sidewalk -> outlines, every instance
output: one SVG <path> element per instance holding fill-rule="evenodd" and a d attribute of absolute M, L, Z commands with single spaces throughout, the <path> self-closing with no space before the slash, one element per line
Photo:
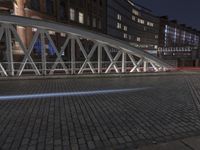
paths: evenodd
<path fill-rule="evenodd" d="M 196 137 L 188 138 L 185 139 L 174 141 L 166 143 L 158 144 L 150 145 L 138 148 L 138 150 L 200 150 L 200 136 Z"/>

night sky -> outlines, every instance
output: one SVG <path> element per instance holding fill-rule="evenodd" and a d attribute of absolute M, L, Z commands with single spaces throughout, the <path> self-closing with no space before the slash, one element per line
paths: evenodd
<path fill-rule="evenodd" d="M 159 16 L 168 15 L 170 19 L 175 19 L 180 23 L 182 23 L 197 29 L 200 30 L 200 0 L 133 0 L 137 3 L 143 6 L 152 10 L 154 14 Z"/>

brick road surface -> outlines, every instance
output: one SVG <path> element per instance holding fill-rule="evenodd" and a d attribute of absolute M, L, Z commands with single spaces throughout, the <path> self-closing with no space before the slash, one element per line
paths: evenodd
<path fill-rule="evenodd" d="M 142 145 L 170 141 L 193 136 L 200 135 L 199 101 L 200 83 L 200 77 L 192 75 L 185 76 L 181 75 L 177 76 L 138 77 L 116 78 L 67 79 L 26 80 L 8 81 L 0 81 L 0 150 L 83 150 L 97 149 L 101 150 L 121 150 L 127 149 L 133 150 Z M 100 93 L 44 97 L 31 97 L 32 94 L 71 92 L 97 91 L 123 89 L 134 89 L 136 88 L 148 88 L 136 91 L 122 91 L 108 93 L 104 92 Z M 27 94 L 31 96 L 24 99 L 17 98 L 4 100 L 3 96 L 23 95 Z"/>

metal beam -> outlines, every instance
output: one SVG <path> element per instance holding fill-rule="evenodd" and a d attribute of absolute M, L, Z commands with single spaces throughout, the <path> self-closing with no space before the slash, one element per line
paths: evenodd
<path fill-rule="evenodd" d="M 85 60 L 78 73 L 79 74 L 83 73 L 83 71 L 87 64 L 88 64 L 93 74 L 94 72 L 95 74 L 95 71 L 90 61 L 90 60 L 94 53 L 98 45 L 98 43 L 94 43 L 94 44 L 91 50 L 88 55 L 89 56 L 86 56 Z"/>
<path fill-rule="evenodd" d="M 13 59 L 12 44 L 11 32 L 9 28 L 9 24 L 6 25 L 4 24 L 6 39 L 6 51 L 8 63 L 9 73 L 11 76 L 14 76 L 14 66 L 13 62 L 14 64 Z"/>
<path fill-rule="evenodd" d="M 102 73 L 102 45 L 100 44 L 98 44 L 98 74 Z"/>
<path fill-rule="evenodd" d="M 21 76 L 21 75 L 28 60 L 28 56 L 29 58 L 33 49 L 34 45 L 36 42 L 38 38 L 40 33 L 39 34 L 39 30 L 37 30 L 33 37 L 31 42 L 27 51 L 27 55 L 24 56 L 23 61 L 22 61 L 19 69 L 17 73 L 17 76 Z M 35 69 L 36 75 L 40 75 L 40 73 L 37 67 Z"/>
<path fill-rule="evenodd" d="M 41 43 L 42 57 L 42 74 L 45 75 L 47 74 L 46 59 L 46 51 L 45 36 L 45 30 L 40 29 L 40 33 Z"/>
<path fill-rule="evenodd" d="M 15 28 L 11 25 L 10 24 L 10 29 L 12 32 L 16 41 L 18 42 L 25 55 L 25 56 L 29 62 L 30 62 L 32 67 L 34 70 L 33 70 L 37 76 L 38 75 L 40 74 L 38 69 L 29 53 L 28 53 L 27 49 L 22 42 Z M 22 74 L 20 73 L 19 73 L 20 75 Z"/>
<path fill-rule="evenodd" d="M 122 52 L 122 73 L 125 73 L 126 71 L 126 53 L 124 52 Z"/>
<path fill-rule="evenodd" d="M 0 64 L 0 68 L 2 72 L 1 73 L 2 75 L 7 76 L 8 76 L 7 72 L 6 72 L 1 63 Z"/>
<path fill-rule="evenodd" d="M 67 38 L 62 47 L 61 46 L 61 50 L 56 60 L 54 64 L 51 69 L 49 74 L 52 75 L 53 74 L 55 69 L 56 69 L 56 67 L 60 60 L 61 56 L 69 43 L 70 39 L 70 37 L 67 37 Z M 65 70 L 66 74 L 69 74 L 69 72 L 67 68 L 67 66 Z"/>
<path fill-rule="evenodd" d="M 159 59 L 137 48 L 130 45 L 126 42 L 101 34 L 97 34 L 94 32 L 87 31 L 80 28 L 77 28 L 73 26 L 64 25 L 46 21 L 44 21 L 36 19 L 32 19 L 23 17 L 15 16 L 9 16 L 0 15 L 0 22 L 3 23 L 8 22 L 11 24 L 16 24 L 22 26 L 31 26 L 33 27 L 47 29 L 52 30 L 63 33 L 72 33 L 75 35 L 86 38 L 87 39 L 98 41 L 105 44 L 106 45 L 110 45 L 116 48 L 124 49 L 123 50 L 123 51 L 130 54 L 141 58 L 142 57 L 150 60 L 154 63 L 164 67 L 167 68 L 172 68 L 172 67 Z"/>
<path fill-rule="evenodd" d="M 71 74 L 75 74 L 76 72 L 75 68 L 76 69 L 75 55 L 75 50 L 76 52 L 75 45 L 75 39 L 72 35 L 71 38 Z"/>
<path fill-rule="evenodd" d="M 4 28 L 2 26 L 0 29 L 0 41 L 2 39 L 4 32 Z"/>
<path fill-rule="evenodd" d="M 53 65 L 53 67 L 50 72 L 50 74 L 54 74 L 52 73 L 54 72 L 57 65 L 59 63 L 62 65 L 63 69 L 67 75 L 68 73 L 69 75 L 69 72 L 65 64 L 64 63 L 63 59 L 61 57 L 62 53 L 61 56 L 57 49 L 53 41 L 48 32 L 45 32 L 45 34 L 51 45 L 54 49 L 57 57 L 59 59 L 56 59 L 56 62 L 54 64 L 56 63 L 56 65 Z"/>

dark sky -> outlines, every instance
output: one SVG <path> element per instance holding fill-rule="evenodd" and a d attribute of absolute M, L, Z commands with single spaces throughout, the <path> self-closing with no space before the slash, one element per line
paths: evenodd
<path fill-rule="evenodd" d="M 152 10 L 154 14 L 159 15 L 159 16 L 168 15 L 170 19 L 176 19 L 179 23 L 183 23 L 187 25 L 197 29 L 200 30 L 200 0 L 134 0 L 135 2 Z"/>

